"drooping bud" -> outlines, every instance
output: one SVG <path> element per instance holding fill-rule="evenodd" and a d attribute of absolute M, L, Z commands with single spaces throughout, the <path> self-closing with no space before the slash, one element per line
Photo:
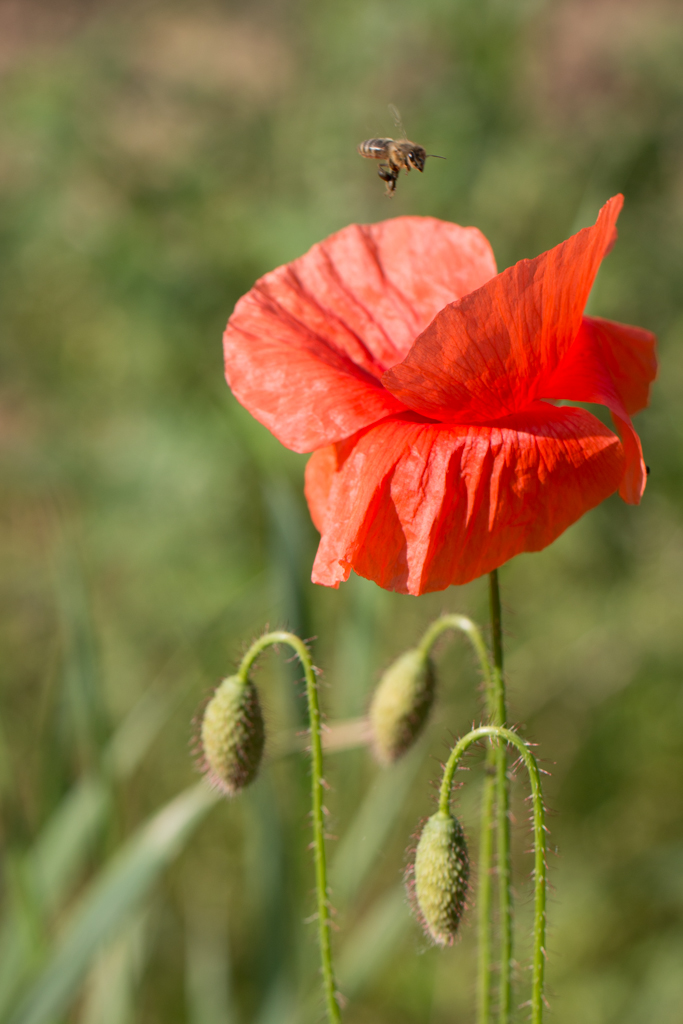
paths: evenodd
<path fill-rule="evenodd" d="M 393 762 L 403 755 L 413 744 L 424 726 L 433 702 L 435 689 L 435 674 L 430 656 L 418 647 L 404 653 L 386 670 L 374 694 L 369 713 L 373 736 L 375 753 L 379 761 L 386 764 Z"/>
<path fill-rule="evenodd" d="M 251 680 L 234 675 L 222 680 L 205 709 L 201 725 L 201 743 L 208 779 L 228 795 L 233 795 L 245 787 L 255 778 L 262 756 L 265 738 L 263 717 L 257 691 Z"/>
<path fill-rule="evenodd" d="M 449 813 L 439 811 L 428 819 L 421 833 L 416 852 L 414 867 L 415 891 L 421 922 L 427 934 L 439 945 L 452 944 L 466 903 L 469 878 L 469 859 L 465 837 L 460 822 Z"/>

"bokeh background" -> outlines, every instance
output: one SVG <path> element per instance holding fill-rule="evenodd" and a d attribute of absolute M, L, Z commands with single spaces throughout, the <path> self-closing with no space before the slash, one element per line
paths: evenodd
<path fill-rule="evenodd" d="M 343 0 L 253 0 L 249 3 L 0 0 L 0 785 L 3 864 L 0 930 L 0 1021 L 9 1024 L 295 1024 L 320 1021 L 309 845 L 306 766 L 291 739 L 304 720 L 297 670 L 271 654 L 259 674 L 272 740 L 263 776 L 239 800 L 214 805 L 201 794 L 190 751 L 195 708 L 266 623 L 312 636 L 329 720 L 357 719 L 380 672 L 443 609 L 486 618 L 486 580 L 419 599 L 388 594 L 360 578 L 329 592 L 308 582 L 316 540 L 302 496 L 303 457 L 287 452 L 236 404 L 223 381 L 220 336 L 233 304 L 258 276 L 346 224 L 417 212 L 477 225 L 491 240 L 501 268 L 552 246 L 594 219 L 600 205 L 618 190 L 626 194 L 618 244 L 602 267 L 589 311 L 653 329 L 660 337 L 661 370 L 651 407 L 636 420 L 652 475 L 640 508 L 609 499 L 541 554 L 521 556 L 502 570 L 511 712 L 546 762 L 552 841 L 548 1018 L 558 1024 L 679 1024 L 683 1019 L 683 415 L 683 12 L 676 0 Z M 463 1024 L 473 1020 L 473 910 L 454 949 L 429 949 L 409 913 L 400 886 L 407 844 L 434 801 L 433 783 L 450 737 L 478 717 L 478 672 L 462 640 L 441 648 L 439 705 L 420 748 L 392 770 L 380 772 L 362 746 L 329 755 L 332 879 L 339 926 L 335 944 L 348 1024 Z M 387 104 L 399 106 L 410 137 L 447 159 L 400 180 L 395 200 L 386 200 L 374 165 L 355 154 L 359 140 L 393 132 Z M 521 779 L 515 790 L 515 882 L 519 898 L 519 1002 L 527 998 L 530 894 L 527 807 Z M 471 771 L 457 800 L 475 852 L 478 772 Z"/>

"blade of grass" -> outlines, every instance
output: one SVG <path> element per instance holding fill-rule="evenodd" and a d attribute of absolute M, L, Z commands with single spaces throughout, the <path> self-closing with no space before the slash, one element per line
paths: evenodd
<path fill-rule="evenodd" d="M 10 888 L 11 898 L 6 900 L 0 925 L 0 1020 L 5 1015 L 17 992 L 42 956 L 47 919 L 60 909 L 78 881 L 94 843 L 106 824 L 112 805 L 111 788 L 107 779 L 96 775 L 86 775 L 73 785 L 51 814 L 31 848 L 16 862 L 14 874 L 20 876 Z M 103 763 L 115 778 L 125 778 L 137 767 L 166 720 L 174 704 L 172 695 L 167 697 L 151 687 L 136 704 L 117 730 L 103 756 Z"/>
<path fill-rule="evenodd" d="M 377 774 L 360 808 L 339 845 L 330 872 L 332 888 L 339 902 L 352 900 L 375 863 L 391 828 L 405 803 L 407 793 L 424 758 L 423 748 L 419 745 L 395 765 Z"/>
<path fill-rule="evenodd" d="M 75 785 L 59 805 L 43 829 L 32 850 L 17 862 L 16 871 L 21 875 L 21 893 L 14 896 L 0 926 L 0 1021 L 6 1021 L 18 993 L 44 957 L 45 918 L 60 908 L 79 876 L 93 842 L 106 821 L 112 798 L 105 779 L 87 776 Z M 155 701 L 156 691 L 149 690 L 139 701 L 117 731 L 104 755 L 104 761 L 114 774 L 123 777 L 133 770 L 155 737 L 174 699 Z M 332 750 L 343 750 L 367 742 L 366 727 L 363 720 L 331 724 L 328 737 Z M 135 836 L 118 851 L 106 872 L 110 872 L 121 857 L 122 887 L 126 879 L 141 885 L 141 878 L 134 879 L 136 861 L 130 847 L 137 841 Z M 283 736 L 273 752 L 274 759 L 299 748 L 303 740 L 295 731 Z M 95 951 L 86 943 L 78 955 L 87 957 L 76 971 L 73 987 L 77 987 L 90 966 Z M 122 916 L 114 913 L 112 921 L 102 920 L 102 927 L 110 936 L 121 926 Z M 120 755 L 125 736 L 133 736 L 136 753 Z M 49 963 L 35 984 L 48 986 Z M 130 870 L 126 876 L 126 856 L 131 856 Z M 209 806 L 218 798 L 209 792 Z M 106 908 L 106 891 L 101 897 L 101 905 Z M 78 947 L 77 934 L 72 941 L 73 949 Z M 110 906 L 107 912 L 115 912 L 116 906 Z M 380 792 L 378 803 L 384 800 Z"/>
<path fill-rule="evenodd" d="M 64 668 L 64 691 L 67 715 L 65 723 L 75 745 L 81 766 L 93 768 L 99 761 L 99 752 L 107 738 L 110 730 L 97 656 L 96 645 L 87 593 L 77 561 L 70 551 L 63 550 L 57 566 L 57 595 L 63 626 L 65 651 Z"/>
<path fill-rule="evenodd" d="M 8 1019 L 11 1024 L 51 1024 L 64 1012 L 96 955 L 105 943 L 114 935 L 128 915 L 142 905 L 151 887 L 164 869 L 180 851 L 206 813 L 220 798 L 202 782 L 179 794 L 151 818 L 120 849 L 91 884 L 65 928 L 62 937 L 44 968 L 16 1011 Z"/>
<path fill-rule="evenodd" d="M 227 931 L 223 922 L 214 915 L 198 912 L 189 901 L 186 910 L 185 989 L 189 1024 L 236 1024 L 238 1018 L 232 997 L 229 942 Z"/>
<path fill-rule="evenodd" d="M 11 1005 L 17 993 L 44 954 L 47 920 L 58 908 L 80 873 L 85 860 L 105 820 L 110 803 L 109 789 L 102 781 L 88 776 L 76 784 L 62 801 L 43 829 L 33 847 L 24 855 L 5 861 L 8 894 L 0 927 L 0 1020 Z"/>
<path fill-rule="evenodd" d="M 86 987 L 85 997 L 79 1017 L 79 1024 L 130 1024 L 135 1018 L 136 991 L 143 965 L 147 935 L 146 912 L 136 914 L 114 940 L 103 948 L 92 967 Z"/>
<path fill-rule="evenodd" d="M 42 916 L 36 906 L 33 887 L 28 877 L 24 860 L 10 853 L 5 857 L 3 866 L 5 907 L 0 933 L 0 1020 L 4 1020 L 6 1012 L 44 953 L 45 941 Z"/>
<path fill-rule="evenodd" d="M 298 1024 L 302 1020 L 300 1003 L 295 990 L 292 986 L 285 971 L 279 977 L 278 975 L 267 991 L 258 1015 L 254 1024 Z M 316 1004 L 316 1021 L 320 1021 L 320 1004 L 319 999 Z"/>
<path fill-rule="evenodd" d="M 142 761 L 172 713 L 187 688 L 187 680 L 183 679 L 182 684 L 170 690 L 160 684 L 154 684 L 147 689 L 121 722 L 103 754 L 103 768 L 118 780 L 124 780 L 130 777 Z"/>
<path fill-rule="evenodd" d="M 48 916 L 59 906 L 65 894 L 69 892 L 97 835 L 110 807 L 111 795 L 108 787 L 101 779 L 90 776 L 79 781 L 64 798 L 41 832 L 37 841 L 27 857 L 27 863 L 35 888 L 36 897 L 43 913 Z"/>
<path fill-rule="evenodd" d="M 381 968 L 395 946 L 411 925 L 411 917 L 408 910 L 404 888 L 400 885 L 390 890 L 378 899 L 345 941 L 338 956 L 340 989 L 347 998 L 353 998 Z"/>

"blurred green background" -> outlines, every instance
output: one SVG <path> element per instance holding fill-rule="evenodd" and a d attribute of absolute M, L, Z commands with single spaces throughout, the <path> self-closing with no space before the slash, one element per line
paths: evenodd
<path fill-rule="evenodd" d="M 521 556 L 502 571 L 511 713 L 545 758 L 552 831 L 549 996 L 556 1024 L 679 1024 L 683 1019 L 683 636 L 681 621 L 683 558 L 683 13 L 675 0 L 383 0 L 120 3 L 0 0 L 0 604 L 2 912 L 0 923 L 0 1021 L 10 1024 L 130 1024 L 298 1024 L 320 1020 L 310 864 L 305 762 L 283 751 L 304 716 L 296 669 L 270 654 L 259 674 L 272 737 L 270 764 L 240 799 L 215 806 L 198 790 L 189 747 L 196 707 L 266 622 L 313 636 L 329 719 L 360 717 L 379 671 L 443 609 L 486 618 L 486 580 L 420 599 L 391 595 L 356 577 L 334 593 L 308 583 L 316 538 L 301 494 L 305 458 L 288 453 L 235 403 L 222 379 L 220 333 L 236 299 L 262 274 L 346 223 L 425 213 L 479 227 L 492 242 L 500 268 L 550 247 L 590 221 L 610 194 L 626 193 L 618 244 L 600 272 L 589 311 L 657 331 L 662 369 L 650 409 L 636 419 L 652 474 L 640 508 L 610 498 L 542 554 Z M 419 749 L 392 770 L 379 772 L 363 748 L 329 756 L 332 878 L 340 928 L 335 940 L 348 1024 L 452 1024 L 473 1021 L 473 910 L 454 949 L 430 950 L 408 912 L 400 884 L 409 837 L 434 804 L 433 782 L 450 735 L 463 732 L 478 715 L 477 671 L 462 640 L 439 653 L 442 685 L 437 712 Z M 374 165 L 356 156 L 358 141 L 393 131 L 387 104 L 399 106 L 410 138 L 448 158 L 400 180 L 395 200 L 386 200 Z M 516 798 L 519 1000 L 526 998 L 530 905 L 527 808 L 521 783 Z M 457 802 L 476 851 L 477 773 L 472 773 Z"/>

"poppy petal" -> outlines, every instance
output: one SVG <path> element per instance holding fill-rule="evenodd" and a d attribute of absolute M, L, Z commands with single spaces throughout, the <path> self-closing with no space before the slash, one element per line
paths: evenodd
<path fill-rule="evenodd" d="M 388 589 L 401 589 L 400 582 L 405 565 L 404 551 L 405 540 L 390 493 L 391 478 L 398 464 L 423 429 L 423 423 L 393 417 L 372 427 L 350 442 L 345 458 L 337 459 L 337 468 L 328 491 L 327 508 L 323 515 L 315 502 L 311 510 L 312 518 L 324 526 L 312 573 L 312 581 L 335 587 L 342 581 L 347 579 L 352 568 L 385 586 L 381 579 L 390 579 L 396 583 Z M 377 560 L 377 575 L 370 571 L 363 573 L 356 565 L 367 558 L 371 547 Z M 319 465 L 314 467 L 314 474 L 320 481 L 319 470 Z M 321 496 L 325 483 L 316 492 L 316 496 Z"/>
<path fill-rule="evenodd" d="M 627 503 L 638 504 L 646 485 L 647 474 L 639 438 L 632 424 L 629 412 L 642 408 L 649 398 L 649 385 L 657 372 L 654 353 L 655 337 L 650 332 L 595 318 L 583 318 L 582 326 L 576 340 L 552 377 L 543 386 L 543 398 L 579 401 L 602 404 L 609 408 L 624 445 L 625 457 L 624 475 L 618 492 Z"/>
<path fill-rule="evenodd" d="M 429 217 L 401 217 L 372 225 L 351 225 L 315 246 L 301 258 L 264 276 L 237 304 L 224 334 L 225 375 L 237 399 L 285 445 L 297 451 L 310 451 L 349 436 L 379 419 L 404 410 L 403 404 L 380 385 L 381 373 L 405 356 L 413 342 L 443 306 L 481 286 L 497 272 L 490 244 L 476 228 L 465 228 Z"/>
<path fill-rule="evenodd" d="M 575 344 L 593 348 L 607 368 L 626 413 L 633 415 L 649 404 L 650 386 L 657 376 L 656 336 L 645 329 L 597 317 L 583 317 L 582 326 Z"/>
<path fill-rule="evenodd" d="M 616 490 L 624 473 L 624 451 L 619 439 L 593 416 L 581 409 L 552 407 L 538 402 L 532 409 L 495 426 L 439 425 L 395 417 L 379 423 L 354 440 L 327 484 L 326 515 L 315 514 L 324 527 L 313 570 L 313 581 L 334 587 L 347 578 L 351 569 L 388 589 L 415 594 L 443 589 L 452 584 L 463 584 L 501 565 L 519 552 L 542 550 L 582 515 Z"/>
<path fill-rule="evenodd" d="M 445 307 L 417 339 L 404 361 L 385 372 L 382 382 L 406 406 L 426 416 L 446 422 L 486 423 L 522 411 L 542 393 L 542 387 L 570 348 L 581 327 L 583 310 L 602 258 L 613 241 L 616 221 L 624 199 L 620 194 L 603 206 L 595 224 L 533 260 L 522 260 L 458 302 Z"/>
<path fill-rule="evenodd" d="M 335 445 L 330 445 L 318 450 L 311 455 L 306 465 L 305 474 L 304 492 L 312 520 L 318 532 L 323 533 L 325 525 L 330 491 L 338 466 L 338 462 Z"/>

